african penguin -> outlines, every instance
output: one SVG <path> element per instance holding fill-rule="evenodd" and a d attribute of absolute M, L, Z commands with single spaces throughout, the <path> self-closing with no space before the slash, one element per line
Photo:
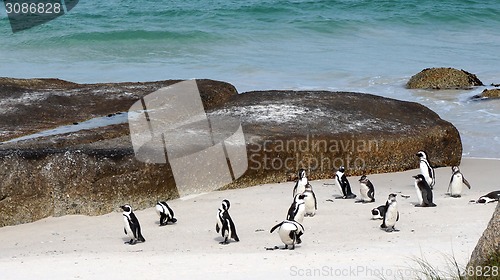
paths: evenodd
<path fill-rule="evenodd" d="M 289 244 L 291 246 L 291 250 L 295 249 L 295 244 L 299 244 L 302 242 L 300 238 L 304 232 L 304 228 L 299 222 L 286 220 L 278 224 L 273 227 L 270 231 L 272 233 L 278 228 L 280 228 L 278 232 L 281 240 L 285 245 L 284 249 L 288 249 Z"/>
<path fill-rule="evenodd" d="M 228 211 L 230 207 L 230 202 L 226 199 L 222 201 L 221 207 L 218 210 L 217 217 L 216 230 L 217 234 L 219 231 L 224 239 L 225 240 L 219 243 L 224 245 L 229 244 L 228 239 L 231 238 L 238 242 L 239 238 L 237 235 L 234 223 L 230 216 Z"/>
<path fill-rule="evenodd" d="M 345 169 L 342 165 L 336 173 L 334 177 L 336 179 L 336 183 L 340 190 L 343 196 L 338 198 L 347 199 L 352 199 L 356 198 L 356 195 L 352 193 L 351 188 L 346 176 L 345 175 Z"/>
<path fill-rule="evenodd" d="M 174 213 L 173 211 L 165 201 L 159 201 L 161 202 L 157 202 L 155 209 L 156 209 L 156 213 L 160 216 L 160 226 L 168 225 L 166 224 L 169 222 L 176 223 L 178 219 L 174 218 Z"/>
<path fill-rule="evenodd" d="M 479 199 L 475 201 L 476 203 L 482 203 L 482 204 L 494 202 L 499 201 L 500 197 L 500 191 L 493 191 L 489 193 L 480 197 Z"/>
<path fill-rule="evenodd" d="M 384 215 L 385 215 L 386 209 L 386 205 L 384 204 L 385 205 L 380 205 L 380 206 L 371 210 L 372 216 L 372 220 L 376 220 L 378 219 L 382 220 Z"/>
<path fill-rule="evenodd" d="M 306 212 L 305 200 L 304 202 L 305 195 L 303 194 L 297 194 L 294 199 L 294 200 L 289 209 L 287 215 L 286 220 L 300 222 L 298 223 L 302 223 Z"/>
<path fill-rule="evenodd" d="M 126 235 L 132 239 L 128 242 L 124 242 L 127 244 L 133 245 L 137 243 L 138 241 L 142 242 L 146 242 L 143 236 L 142 235 L 140 226 L 139 222 L 130 205 L 126 204 L 127 205 L 120 206 L 120 207 L 123 211 L 124 231 Z"/>
<path fill-rule="evenodd" d="M 448 191 L 451 197 L 452 197 L 456 198 L 461 197 L 462 190 L 464 185 L 466 186 L 470 189 L 471 187 L 469 183 L 465 178 L 461 172 L 458 166 L 453 166 L 452 169 L 452 176 L 450 180 Z"/>
<path fill-rule="evenodd" d="M 314 192 L 313 191 L 312 186 L 308 183 L 305 188 L 305 190 L 303 193 L 304 197 L 305 209 L 305 216 L 308 216 L 313 217 L 315 214 L 317 210 L 317 200 Z"/>
<path fill-rule="evenodd" d="M 399 215 L 396 198 L 396 194 L 392 193 L 388 196 L 388 199 L 385 206 L 386 210 L 383 217 L 383 222 L 381 226 L 379 226 L 387 232 L 400 231 L 396 229 L 395 228 L 395 224 L 399 219 Z"/>
<path fill-rule="evenodd" d="M 308 180 L 306 176 L 306 173 L 304 169 L 300 169 L 298 172 L 298 180 L 297 180 L 293 190 L 293 197 L 294 197 L 298 194 L 302 194 L 305 190 L 306 185 L 308 184 Z"/>
<path fill-rule="evenodd" d="M 420 165 L 419 163 L 421 173 L 424 177 L 431 189 L 433 189 L 433 188 L 435 184 L 435 173 L 433 168 L 429 162 L 427 155 L 424 151 L 420 151 L 416 154 L 420 159 Z"/>
<path fill-rule="evenodd" d="M 433 203 L 433 195 L 432 190 L 428 184 L 425 178 L 422 174 L 418 174 L 418 175 L 412 177 L 415 178 L 415 183 L 414 183 L 418 199 L 419 204 L 415 205 L 417 207 L 434 207 L 437 205 Z"/>
<path fill-rule="evenodd" d="M 374 198 L 375 193 L 373 184 L 372 184 L 365 174 L 359 179 L 360 185 L 360 190 L 361 200 L 355 201 L 358 202 L 367 203 L 371 202 L 375 202 L 375 196 Z"/>

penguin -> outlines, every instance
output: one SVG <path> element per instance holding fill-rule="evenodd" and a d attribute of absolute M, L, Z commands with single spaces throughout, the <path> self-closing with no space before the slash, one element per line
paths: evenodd
<path fill-rule="evenodd" d="M 458 166 L 453 166 L 452 169 L 452 176 L 450 180 L 448 191 L 451 197 L 457 198 L 461 197 L 462 190 L 464 185 L 471 189 L 471 187 L 469 183 L 465 178 L 461 172 Z"/>
<path fill-rule="evenodd" d="M 356 198 L 356 195 L 352 193 L 351 188 L 346 176 L 345 175 L 345 169 L 342 165 L 336 173 L 334 177 L 336 179 L 336 183 L 340 190 L 343 195 L 343 196 L 338 198 L 347 199 L 352 199 Z"/>
<path fill-rule="evenodd" d="M 432 190 L 428 184 L 425 178 L 422 174 L 418 174 L 418 175 L 412 177 L 415 178 L 415 187 L 417 195 L 419 202 L 420 203 L 414 206 L 418 207 L 433 207 L 437 206 L 437 205 L 433 203 L 433 197 Z"/>
<path fill-rule="evenodd" d="M 479 199 L 474 202 L 478 203 L 482 203 L 482 204 L 494 202 L 499 201 L 500 197 L 500 191 L 493 191 L 489 193 L 480 197 Z M 473 202 L 475 201 L 470 201 Z"/>
<path fill-rule="evenodd" d="M 420 165 L 419 163 L 421 173 L 424 177 L 431 189 L 433 189 L 433 188 L 435 184 L 435 173 L 433 168 L 430 164 L 427 155 L 424 151 L 420 151 L 416 154 L 420 159 Z"/>
<path fill-rule="evenodd" d="M 178 219 L 174 218 L 174 213 L 173 211 L 165 201 L 159 201 L 161 202 L 157 202 L 155 209 L 156 209 L 156 213 L 160 216 L 160 226 L 168 225 L 166 224 L 169 222 L 176 223 Z"/>
<path fill-rule="evenodd" d="M 305 209 L 305 216 L 308 216 L 313 217 L 315 214 L 317 210 L 317 200 L 314 192 L 313 191 L 312 186 L 308 183 L 305 188 L 305 190 L 303 193 L 304 197 Z"/>
<path fill-rule="evenodd" d="M 278 224 L 273 227 L 270 231 L 271 234 L 279 227 L 279 235 L 281 240 L 285 245 L 284 249 L 288 249 L 289 244 L 291 246 L 291 250 L 295 250 L 295 244 L 301 244 L 302 242 L 300 238 L 304 232 L 304 228 L 299 222 L 286 220 Z"/>
<path fill-rule="evenodd" d="M 124 230 L 125 234 L 129 236 L 132 239 L 128 242 L 125 242 L 125 244 L 129 243 L 127 244 L 133 245 L 137 243 L 138 241 L 140 242 L 144 242 L 146 241 L 142 235 L 140 226 L 139 222 L 137 218 L 133 212 L 132 207 L 127 204 L 119 207 L 123 210 Z"/>
<path fill-rule="evenodd" d="M 375 193 L 373 184 L 372 184 L 365 174 L 359 179 L 360 185 L 360 190 L 361 200 L 355 201 L 358 202 L 366 203 L 375 202 Z"/>
<path fill-rule="evenodd" d="M 395 224 L 399 219 L 399 215 L 396 198 L 396 194 L 392 193 L 388 196 L 388 199 L 385 206 L 386 211 L 383 216 L 383 222 L 380 227 L 386 231 L 387 232 L 400 231 L 396 229 L 395 228 Z"/>
<path fill-rule="evenodd" d="M 219 243 L 223 245 L 229 244 L 228 239 L 231 238 L 238 242 L 239 242 L 239 238 L 237 235 L 235 225 L 229 214 L 230 202 L 226 199 L 222 201 L 221 207 L 218 210 L 217 217 L 216 230 L 217 234 L 219 231 L 224 239 L 225 240 Z"/>
<path fill-rule="evenodd" d="M 295 221 L 302 224 L 306 211 L 306 207 L 305 202 L 304 200 L 305 196 L 304 194 L 297 194 L 294 199 L 294 200 L 289 209 L 287 215 L 286 220 L 293 221 Z"/>
<path fill-rule="evenodd" d="M 298 180 L 297 180 L 293 190 L 293 197 L 294 197 L 298 194 L 302 194 L 305 190 L 306 185 L 308 184 L 308 180 L 306 176 L 306 173 L 304 169 L 300 169 L 298 172 Z"/>
<path fill-rule="evenodd" d="M 384 204 L 385 205 L 380 205 L 380 206 L 371 210 L 372 216 L 372 220 L 378 220 L 376 219 L 382 220 L 384 215 L 385 215 L 386 209 L 386 205 Z"/>

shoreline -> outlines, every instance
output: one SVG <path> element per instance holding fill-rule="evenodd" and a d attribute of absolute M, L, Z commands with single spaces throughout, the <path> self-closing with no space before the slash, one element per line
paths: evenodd
<path fill-rule="evenodd" d="M 0 266 L 4 272 L 3 279 L 15 279 L 31 277 L 58 279 L 76 278 L 81 279 L 103 278 L 116 279 L 159 278 L 163 273 L 193 279 L 215 279 L 229 275 L 234 279 L 251 279 L 257 277 L 287 279 L 321 271 L 323 276 L 338 276 L 342 279 L 366 278 L 377 279 L 377 275 L 367 275 L 369 270 L 383 269 L 387 272 L 413 273 L 408 268 L 416 265 L 411 259 L 422 257 L 445 271 L 446 257 L 453 255 L 461 265 L 465 265 L 490 219 L 497 203 L 482 205 L 472 204 L 468 201 L 497 188 L 493 179 L 500 165 L 499 160 L 470 159 L 465 157 L 460 168 L 473 187 L 465 190 L 462 198 L 454 199 L 444 194 L 451 175 L 450 168 L 436 168 L 437 182 L 434 195 L 437 208 L 414 208 L 416 200 L 412 176 L 419 170 L 369 175 L 375 187 L 377 202 L 361 205 L 350 200 L 327 200 L 338 194 L 337 186 L 327 186 L 323 183 L 333 183 L 332 179 L 311 181 L 318 200 L 318 211 L 315 217 L 304 219 L 305 232 L 302 244 L 291 250 L 266 251 L 264 247 L 283 246 L 276 233 L 270 234 L 269 229 L 283 219 L 290 204 L 293 182 L 261 185 L 246 188 L 213 192 L 169 201 L 178 220 L 177 224 L 158 227 L 159 219 L 153 208 L 136 211 L 146 242 L 132 246 L 123 244 L 127 239 L 124 234 L 121 213 L 117 211 L 101 216 L 73 216 L 51 217 L 31 223 L 0 228 L 0 238 L 7 241 L 0 244 Z M 401 232 L 387 233 L 379 229 L 380 221 L 372 221 L 370 210 L 384 203 L 390 191 L 410 195 L 408 199 L 397 196 L 401 218 L 395 225 Z M 225 246 L 219 245 L 220 237 L 215 231 L 215 214 L 223 198 L 231 200 L 230 212 L 241 240 Z M 358 177 L 348 177 L 354 193 L 359 193 Z M 344 270 L 347 274 L 336 275 Z"/>

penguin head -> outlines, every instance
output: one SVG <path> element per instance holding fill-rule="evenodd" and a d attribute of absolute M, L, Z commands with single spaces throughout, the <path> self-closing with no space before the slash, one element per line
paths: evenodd
<path fill-rule="evenodd" d="M 345 171 L 345 167 L 343 166 L 341 166 L 338 171 L 342 173 L 346 172 Z"/>
<path fill-rule="evenodd" d="M 366 183 L 367 179 L 367 176 L 366 175 L 362 175 L 360 179 L 359 178 L 359 182 L 361 182 Z"/>
<path fill-rule="evenodd" d="M 422 181 L 425 181 L 425 177 L 421 174 L 419 174 L 415 176 L 412 177 L 416 179 L 414 180 L 418 182 Z"/>
<path fill-rule="evenodd" d="M 452 169 L 452 173 L 460 172 L 459 167 L 457 166 L 452 166 L 451 169 Z"/>
<path fill-rule="evenodd" d="M 226 211 L 228 211 L 229 207 L 230 209 L 230 204 L 229 200 L 225 199 L 222 202 L 221 208 Z"/>
<path fill-rule="evenodd" d="M 426 159 L 427 161 L 427 156 L 426 152 L 422 151 L 420 151 L 415 155 L 422 159 Z"/>
<path fill-rule="evenodd" d="M 308 183 L 307 183 L 305 187 L 306 190 L 312 190 L 312 185 Z"/>
<path fill-rule="evenodd" d="M 306 178 L 306 173 L 304 169 L 299 169 L 298 174 L 299 181 L 300 180 L 304 178 Z"/>
<path fill-rule="evenodd" d="M 388 199 L 390 201 L 396 201 L 396 196 L 398 196 L 394 193 L 390 193 L 392 194 L 389 194 Z"/>
<path fill-rule="evenodd" d="M 132 211 L 132 207 L 130 205 L 126 204 L 122 206 L 119 207 L 123 210 L 123 211 L 127 213 L 131 213 Z"/>
<path fill-rule="evenodd" d="M 381 216 L 380 213 L 379 209 L 377 208 L 373 208 L 371 212 L 373 216 Z"/>

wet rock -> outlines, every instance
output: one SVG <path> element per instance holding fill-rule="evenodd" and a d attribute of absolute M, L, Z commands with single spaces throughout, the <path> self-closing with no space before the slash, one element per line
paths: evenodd
<path fill-rule="evenodd" d="M 485 89 L 481 94 L 475 95 L 471 98 L 474 99 L 496 99 L 500 98 L 500 89 Z"/>
<path fill-rule="evenodd" d="M 416 103 L 399 101 L 368 94 L 341 92 L 311 91 L 275 91 L 251 92 L 237 95 L 234 87 L 226 83 L 204 80 L 198 82 L 208 117 L 232 116 L 240 119 L 245 136 L 249 168 L 244 175 L 225 188 L 238 188 L 272 182 L 282 182 L 293 177 L 298 168 L 306 168 L 310 179 L 331 178 L 334 170 L 344 164 L 348 175 L 355 175 L 406 170 L 419 167 L 415 153 L 419 150 L 426 150 L 434 166 L 459 165 L 462 151 L 459 133 L 455 127 L 424 106 Z M 135 159 L 127 123 L 122 123 L 94 129 L 84 130 L 0 145 L 0 226 L 29 222 L 49 216 L 58 216 L 70 214 L 101 215 L 117 209 L 120 204 L 129 203 L 138 209 L 153 206 L 156 201 L 175 198 L 179 196 L 169 164 L 147 164 Z M 1 135 L 4 139 L 92 118 L 125 111 L 141 97 L 173 82 L 164 82 L 82 85 L 59 82 L 37 88 L 29 83 L 9 84 L 8 89 L 17 88 L 18 92 L 0 88 L 0 95 L 9 96 L 11 101 L 0 113 L 0 125 L 7 134 Z M 21 96 L 25 98 L 37 96 L 36 102 L 24 104 L 28 109 L 23 108 L 18 101 Z"/>
<path fill-rule="evenodd" d="M 483 266 L 488 265 L 489 258 L 495 254 L 497 255 L 497 259 L 500 251 L 500 204 L 498 204 L 489 223 L 486 229 L 483 233 L 476 246 L 472 254 L 467 267 L 472 267 Z"/>
<path fill-rule="evenodd" d="M 428 68 L 411 77 L 406 86 L 410 89 L 469 89 L 474 86 L 481 86 L 484 84 L 474 75 L 464 70 L 460 70 L 452 68 Z"/>

